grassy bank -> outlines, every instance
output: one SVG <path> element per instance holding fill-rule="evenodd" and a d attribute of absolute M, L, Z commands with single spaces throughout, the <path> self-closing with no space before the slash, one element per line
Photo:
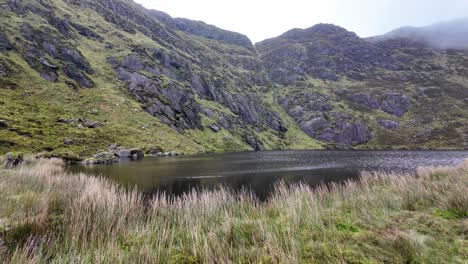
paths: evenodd
<path fill-rule="evenodd" d="M 416 175 L 391 175 L 380 173 L 364 173 L 361 181 L 327 189 L 311 190 L 308 186 L 299 185 L 292 187 L 278 186 L 276 193 L 268 202 L 260 203 L 246 194 L 234 194 L 222 189 L 215 192 L 190 194 L 171 203 L 162 195 L 146 203 L 138 192 L 127 192 L 105 180 L 84 175 L 73 175 L 65 173 L 60 160 L 41 160 L 15 170 L 0 170 L 0 259 L 8 263 L 230 263 L 466 263 L 468 259 L 468 161 L 456 168 L 421 168 Z"/>

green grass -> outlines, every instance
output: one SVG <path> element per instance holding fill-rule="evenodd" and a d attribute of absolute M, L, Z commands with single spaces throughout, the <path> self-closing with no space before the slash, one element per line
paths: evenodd
<path fill-rule="evenodd" d="M 63 163 L 58 160 L 37 160 L 21 168 L 0 171 L 0 258 L 8 263 L 222 263 L 466 263 L 468 259 L 467 222 L 468 202 L 466 191 L 468 187 L 468 161 L 456 168 L 420 168 L 415 176 L 377 173 L 364 173 L 360 181 L 313 190 L 305 185 L 286 186 L 279 184 L 268 202 L 260 202 L 246 194 L 234 194 L 222 188 L 212 192 L 194 192 L 172 201 L 161 194 L 146 202 L 138 191 L 125 191 L 104 179 L 83 175 L 68 174 L 63 169 Z"/>

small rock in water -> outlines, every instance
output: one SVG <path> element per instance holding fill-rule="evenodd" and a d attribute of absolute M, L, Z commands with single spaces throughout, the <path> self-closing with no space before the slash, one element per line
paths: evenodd
<path fill-rule="evenodd" d="M 115 155 L 120 158 L 131 158 L 132 156 L 132 152 L 130 150 L 124 149 L 120 149 L 115 152 Z"/>
<path fill-rule="evenodd" d="M 144 158 L 144 152 L 142 150 L 138 149 L 132 149 L 131 151 L 130 149 L 131 157 L 135 159 L 139 159 Z"/>

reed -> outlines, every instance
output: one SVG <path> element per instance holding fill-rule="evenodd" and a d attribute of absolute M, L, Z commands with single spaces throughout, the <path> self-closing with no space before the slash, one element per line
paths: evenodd
<path fill-rule="evenodd" d="M 466 263 L 468 259 L 466 234 L 468 230 L 468 160 L 454 168 L 419 168 L 415 176 L 378 172 L 363 172 L 360 180 L 313 189 L 303 184 L 288 186 L 279 183 L 275 192 L 267 202 L 259 202 L 249 193 L 234 193 L 222 187 L 214 191 L 195 191 L 173 200 L 160 193 L 147 202 L 137 190 L 125 190 L 103 178 L 64 172 L 63 161 L 53 159 L 35 161 L 20 168 L 0 171 L 0 258 L 7 263 L 381 263 Z"/>

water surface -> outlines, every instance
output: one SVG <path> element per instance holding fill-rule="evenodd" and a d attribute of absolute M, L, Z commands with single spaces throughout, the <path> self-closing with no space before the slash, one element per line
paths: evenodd
<path fill-rule="evenodd" d="M 461 162 L 468 157 L 468 151 L 336 151 L 320 150 L 318 151 L 283 151 L 245 152 L 161 158 L 148 158 L 138 161 L 126 161 L 113 165 L 100 165 L 91 167 L 73 166 L 70 170 L 100 175 L 111 179 L 127 187 L 135 187 L 146 193 L 165 192 L 171 195 L 179 195 L 195 189 L 213 189 L 221 184 L 236 190 L 249 189 L 261 199 L 267 198 L 275 184 L 279 181 L 290 183 L 303 182 L 313 186 L 323 183 L 337 182 L 358 177 L 360 171 L 392 171 L 413 173 L 418 166 L 437 166 L 454 165 Z"/>

